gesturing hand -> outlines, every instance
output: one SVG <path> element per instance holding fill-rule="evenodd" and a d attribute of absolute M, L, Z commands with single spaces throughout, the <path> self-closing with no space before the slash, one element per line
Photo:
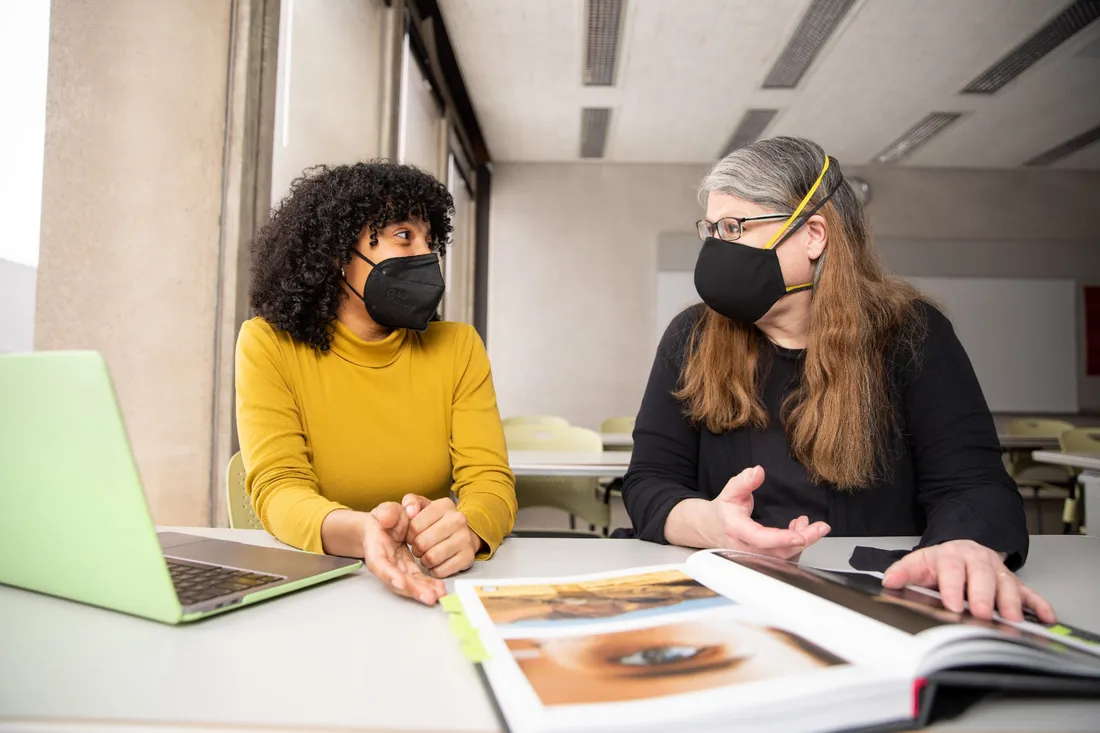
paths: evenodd
<path fill-rule="evenodd" d="M 470 567 L 482 545 L 482 539 L 468 527 L 466 518 L 449 497 L 432 501 L 422 496 L 410 494 L 403 498 L 402 503 L 410 520 L 405 540 L 426 570 L 436 578 L 448 577 Z"/>
<path fill-rule="evenodd" d="M 785 559 L 793 558 L 827 534 L 831 528 L 824 522 L 810 523 L 807 517 L 802 516 L 792 520 L 787 529 L 771 528 L 760 524 L 751 518 L 754 503 L 753 492 L 762 485 L 765 476 L 763 468 L 757 466 L 745 470 L 730 480 L 719 495 L 711 501 L 713 521 L 710 540 L 716 542 L 715 546 Z"/>
<path fill-rule="evenodd" d="M 385 502 L 366 515 L 363 542 L 363 556 L 367 569 L 396 594 L 415 599 L 427 605 L 432 605 L 447 593 L 442 581 L 425 576 L 406 543 L 410 522 L 404 507 L 396 502 Z"/>
<path fill-rule="evenodd" d="M 1043 623 L 1055 623 L 1055 615 L 1051 604 L 1025 585 L 1004 565 L 1001 555 L 971 540 L 954 540 L 912 552 L 886 570 L 883 579 L 883 587 L 898 589 L 908 585 L 938 588 L 944 607 L 956 613 L 964 611 L 964 595 L 969 602 L 969 610 L 974 617 L 991 620 L 995 606 L 1003 618 L 1010 621 L 1023 621 L 1022 608 L 1032 608 Z"/>

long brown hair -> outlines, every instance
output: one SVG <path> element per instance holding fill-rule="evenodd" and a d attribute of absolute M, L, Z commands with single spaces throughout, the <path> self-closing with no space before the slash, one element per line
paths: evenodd
<path fill-rule="evenodd" d="M 914 288 L 885 270 L 872 243 L 862 207 L 834 161 L 807 208 L 814 206 L 839 185 L 834 195 L 819 211 L 827 223 L 828 243 L 815 272 L 811 321 L 801 380 L 783 406 L 782 416 L 792 455 L 805 466 L 811 479 L 846 489 L 866 488 L 882 477 L 891 436 L 899 429 L 888 391 L 890 361 L 899 355 L 912 354 L 925 326 L 915 305 L 922 298 Z M 705 306 L 691 336 L 677 396 L 685 404 L 688 417 L 717 434 L 748 426 L 767 427 L 768 415 L 758 397 L 765 337 L 755 326 L 738 323 Z M 816 143 L 796 138 L 772 138 L 741 148 L 720 161 L 702 183 L 701 197 L 717 190 L 780 212 L 793 211 L 819 175 L 826 155 Z"/>

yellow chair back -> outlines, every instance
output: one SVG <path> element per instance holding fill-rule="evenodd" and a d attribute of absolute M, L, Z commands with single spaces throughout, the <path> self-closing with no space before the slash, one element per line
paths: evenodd
<path fill-rule="evenodd" d="M 1100 428 L 1092 427 L 1075 428 L 1062 433 L 1059 437 L 1060 446 L 1063 452 L 1075 453 L 1100 454 Z"/>
<path fill-rule="evenodd" d="M 234 529 L 265 529 L 256 515 L 245 489 L 246 472 L 241 454 L 237 452 L 230 460 L 227 469 L 226 494 L 230 527 Z"/>
<path fill-rule="evenodd" d="M 520 424 L 522 425 L 505 425 L 505 436 L 509 450 L 580 453 L 603 453 L 603 445 L 599 433 L 584 428 L 568 426 Z"/>
<path fill-rule="evenodd" d="M 1019 418 L 1008 421 L 1007 430 L 1010 435 L 1028 437 L 1044 437 L 1058 438 L 1066 431 L 1074 429 L 1074 425 L 1066 421 L 1047 419 Z"/>
<path fill-rule="evenodd" d="M 631 416 L 627 417 L 615 417 L 604 420 L 601 425 L 600 433 L 632 434 L 635 426 L 635 417 Z"/>

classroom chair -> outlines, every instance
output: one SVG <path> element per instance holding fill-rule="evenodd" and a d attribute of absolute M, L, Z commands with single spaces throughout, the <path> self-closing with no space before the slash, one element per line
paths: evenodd
<path fill-rule="evenodd" d="M 1072 481 L 1067 482 L 1059 468 L 1038 463 L 1032 458 L 1030 450 L 1010 450 L 1007 455 L 1007 467 L 1010 475 L 1021 489 L 1031 489 L 1037 519 L 1036 526 L 1039 534 L 1043 534 L 1043 499 L 1053 496 L 1055 498 L 1067 498 L 1072 492 Z M 1026 437 L 1059 438 L 1065 431 L 1073 429 L 1073 424 L 1059 420 L 1031 418 L 1017 418 L 1009 421 L 1006 427 L 1009 435 Z"/>
<path fill-rule="evenodd" d="M 246 474 L 241 453 L 237 452 L 230 460 L 227 469 L 226 494 L 230 528 L 235 529 L 265 529 L 255 513 L 245 489 L 245 482 Z"/>
<path fill-rule="evenodd" d="M 547 415 L 525 415 L 505 418 L 501 422 L 506 428 L 512 426 L 540 426 L 569 427 L 568 421 L 562 417 Z"/>
<path fill-rule="evenodd" d="M 606 419 L 601 423 L 600 433 L 613 433 L 632 434 L 635 426 L 635 416 L 624 417 L 614 417 Z"/>
<path fill-rule="evenodd" d="M 633 434 L 635 423 L 635 416 L 623 416 L 605 419 L 601 424 L 600 433 L 606 433 Z M 605 503 L 609 503 L 612 495 L 621 495 L 623 482 L 620 477 L 615 479 L 603 482 Z M 605 446 L 605 451 L 632 452 L 632 446 Z"/>
<path fill-rule="evenodd" d="M 245 471 L 241 455 L 238 451 L 230 460 L 227 470 L 227 505 L 229 509 L 229 519 L 230 529 L 263 529 L 262 524 L 256 516 L 248 496 L 245 491 Z M 590 532 L 539 530 L 522 530 L 513 532 L 508 536 L 530 538 L 599 538 Z"/>
<path fill-rule="evenodd" d="M 600 527 L 604 536 L 608 534 L 611 521 L 610 505 L 605 502 L 598 479 L 585 477 L 525 477 L 516 478 L 517 501 L 520 508 L 539 506 L 557 508 L 570 514 L 570 529 L 575 529 L 575 519 L 578 515 L 593 529 Z M 532 451 L 599 454 L 604 451 L 599 433 L 579 427 L 534 425 L 505 425 L 505 435 L 509 451 Z"/>
<path fill-rule="evenodd" d="M 1062 433 L 1059 439 L 1061 451 L 1071 453 L 1100 453 L 1100 428 L 1087 428 L 1075 428 Z M 1063 511 L 1063 533 L 1072 533 L 1073 526 L 1079 519 L 1081 487 L 1077 477 L 1084 469 L 1070 466 L 1068 470 L 1074 481 L 1073 488 L 1070 495 L 1066 498 Z M 1100 512 L 1100 507 L 1092 507 L 1093 514 Z M 1084 534 L 1085 529 L 1082 525 L 1078 530 Z"/>

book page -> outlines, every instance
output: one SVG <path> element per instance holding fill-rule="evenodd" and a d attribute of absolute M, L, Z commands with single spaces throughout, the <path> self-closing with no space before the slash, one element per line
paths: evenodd
<path fill-rule="evenodd" d="M 912 636 L 919 654 L 926 657 L 935 650 L 967 640 L 986 639 L 1012 642 L 1036 652 L 1060 657 L 1063 664 L 1074 663 L 1077 669 L 1091 664 L 1078 650 L 1097 653 L 1100 648 L 1082 637 L 1085 632 L 1063 625 L 1043 626 L 1030 622 L 1008 622 L 996 615 L 992 620 L 978 619 L 966 611 L 960 613 L 947 610 L 936 591 L 911 587 L 896 590 L 883 588 L 880 576 L 866 573 L 819 569 L 764 557 L 728 551 L 698 553 L 689 560 L 689 568 L 693 563 L 709 566 L 721 558 L 739 569 L 746 568 L 843 608 Z M 940 659 L 959 663 L 960 653 L 938 655 Z M 920 665 L 922 673 L 930 670 L 927 661 Z M 969 648 L 989 650 L 989 645 Z M 1016 654 L 1015 659 L 1026 660 L 1026 656 Z M 998 658 L 1006 659 L 1002 650 Z"/>
<path fill-rule="evenodd" d="M 810 730 L 909 717 L 911 706 L 910 679 L 901 674 L 890 675 L 839 653 L 832 639 L 808 637 L 779 622 L 768 607 L 745 599 L 727 598 L 684 572 L 684 566 L 659 566 L 620 572 L 552 579 L 513 579 L 493 581 L 456 581 L 455 589 L 490 658 L 483 666 L 502 709 L 514 730 L 568 730 L 605 724 L 611 728 L 664 729 L 687 720 L 728 719 L 732 711 L 746 724 L 756 716 L 762 721 L 782 710 L 785 722 L 796 719 L 795 709 L 805 708 L 808 720 L 789 729 Z M 837 702 L 873 698 L 874 704 L 857 706 L 837 720 Z"/>

